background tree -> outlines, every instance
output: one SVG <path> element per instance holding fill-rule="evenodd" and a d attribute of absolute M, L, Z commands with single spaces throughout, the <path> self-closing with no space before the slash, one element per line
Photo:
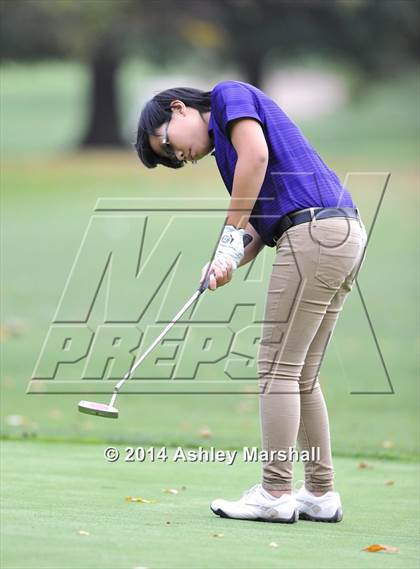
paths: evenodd
<path fill-rule="evenodd" d="M 418 62 L 419 56 L 420 3 L 409 0 L 383 0 L 379 2 L 372 0 L 356 0 L 349 2 L 317 0 L 287 1 L 265 0 L 222 0 L 223 9 L 219 13 L 220 21 L 229 40 L 228 50 L 241 69 L 248 81 L 257 86 L 261 85 L 267 55 L 281 64 L 293 57 L 308 54 L 321 54 L 328 60 L 333 60 L 350 65 L 360 76 L 361 83 L 384 76 L 397 74 L 404 68 Z M 228 53 L 223 53 L 225 60 Z"/>
<path fill-rule="evenodd" d="M 361 75 L 361 85 L 376 76 L 394 75 L 418 58 L 418 38 L 420 3 L 408 0 L 381 0 L 355 0 L 351 2 L 308 0 L 297 1 L 257 0 L 101 0 L 2 0 L 0 47 L 3 59 L 34 61 L 41 59 L 62 58 L 83 61 L 90 69 L 89 115 L 86 131 L 81 142 L 84 146 L 123 145 L 119 126 L 117 77 L 120 64 L 131 54 L 160 65 L 195 58 L 204 64 L 212 62 L 220 68 L 233 63 L 238 66 L 247 81 L 261 87 L 267 56 L 281 64 L 293 57 L 309 53 L 349 64 Z"/>

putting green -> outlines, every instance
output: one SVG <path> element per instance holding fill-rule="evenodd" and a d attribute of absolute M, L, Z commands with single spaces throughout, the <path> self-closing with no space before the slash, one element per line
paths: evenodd
<path fill-rule="evenodd" d="M 359 468 L 359 459 L 335 459 L 336 489 L 340 492 L 344 509 L 344 520 L 338 524 L 324 524 L 301 521 L 292 525 L 272 524 L 220 519 L 210 512 L 208 504 L 215 497 L 237 498 L 245 489 L 259 480 L 259 463 L 245 463 L 238 458 L 232 467 L 222 463 L 189 463 L 173 461 L 174 448 L 168 449 L 169 460 L 165 462 L 107 462 L 102 455 L 106 445 L 60 444 L 26 441 L 2 441 L 3 542 L 1 566 L 5 568 L 131 568 L 239 567 L 268 568 L 272 567 L 303 568 L 308 567 L 337 568 L 406 568 L 418 566 L 418 506 L 417 464 L 399 461 L 369 460 L 367 468 Z M 376 542 L 400 548 L 398 553 L 368 553 L 361 549 Z M 126 496 L 141 497 L 152 503 L 128 502 Z M 302 478 L 302 464 L 296 463 L 295 480 Z M 178 493 L 164 493 L 162 489 L 176 489 Z M 124 457 L 124 447 L 118 447 Z M 394 479 L 394 485 L 384 484 Z M 269 546 L 274 541 L 278 547 Z"/>

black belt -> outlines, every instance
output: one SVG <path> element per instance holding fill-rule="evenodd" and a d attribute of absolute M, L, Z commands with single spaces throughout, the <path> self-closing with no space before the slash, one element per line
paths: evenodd
<path fill-rule="evenodd" d="M 290 212 L 281 217 L 275 224 L 273 230 L 273 245 L 275 245 L 283 233 L 293 226 L 303 223 L 310 222 L 314 219 L 315 220 L 323 219 L 333 217 L 343 217 L 359 219 L 360 221 L 360 217 L 358 208 L 344 207 L 340 208 L 326 207 L 316 207 L 312 208 L 307 208 Z"/>

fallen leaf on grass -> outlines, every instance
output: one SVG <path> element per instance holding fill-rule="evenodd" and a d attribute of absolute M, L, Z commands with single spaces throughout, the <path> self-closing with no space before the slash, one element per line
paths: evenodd
<path fill-rule="evenodd" d="M 373 468 L 373 465 L 370 464 L 366 462 L 361 462 L 358 464 L 358 468 L 362 469 L 369 468 Z"/>
<path fill-rule="evenodd" d="M 163 491 L 162 492 L 176 495 L 177 493 L 178 495 L 178 490 L 173 488 L 166 488 L 161 490 Z"/>
<path fill-rule="evenodd" d="M 153 503 L 157 503 L 157 501 L 155 500 L 148 500 L 144 498 L 140 497 L 138 497 L 128 496 L 124 499 L 129 502 L 144 503 L 149 504 Z"/>
<path fill-rule="evenodd" d="M 82 530 L 78 530 L 79 535 L 88 536 L 90 535 L 89 532 L 86 531 L 81 529 Z"/>
<path fill-rule="evenodd" d="M 201 437 L 205 438 L 209 438 L 213 435 L 212 434 L 211 430 L 208 427 L 204 427 L 200 429 L 199 434 Z"/>
<path fill-rule="evenodd" d="M 278 547 L 278 544 L 275 542 L 270 542 L 269 545 L 269 547 L 276 548 Z"/>
<path fill-rule="evenodd" d="M 222 533 L 216 533 L 212 534 L 212 537 L 219 538 L 225 537 L 224 536 L 224 534 Z"/>
<path fill-rule="evenodd" d="M 373 552 L 386 551 L 384 552 L 394 553 L 399 552 L 399 549 L 396 547 L 383 544 L 372 544 L 362 549 L 364 551 Z"/>
<path fill-rule="evenodd" d="M 393 485 L 395 484 L 395 480 L 388 480 L 383 483 L 386 485 Z"/>

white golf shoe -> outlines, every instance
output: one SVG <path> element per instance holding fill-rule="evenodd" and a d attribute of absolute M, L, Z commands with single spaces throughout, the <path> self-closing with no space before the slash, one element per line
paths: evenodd
<path fill-rule="evenodd" d="M 332 523 L 341 521 L 343 517 L 343 513 L 342 506 L 339 494 L 333 491 L 329 491 L 321 496 L 315 496 L 304 487 L 306 486 L 302 486 L 299 491 L 294 493 L 299 512 L 299 519 L 310 521 L 328 522 Z"/>
<path fill-rule="evenodd" d="M 217 499 L 212 502 L 210 507 L 213 512 L 221 517 L 248 520 L 283 523 L 293 523 L 298 521 L 298 510 L 296 501 L 293 494 L 283 494 L 280 498 L 276 498 L 263 489 L 261 485 L 257 484 L 245 492 L 239 500 L 235 501 L 230 501 L 222 499 Z"/>

